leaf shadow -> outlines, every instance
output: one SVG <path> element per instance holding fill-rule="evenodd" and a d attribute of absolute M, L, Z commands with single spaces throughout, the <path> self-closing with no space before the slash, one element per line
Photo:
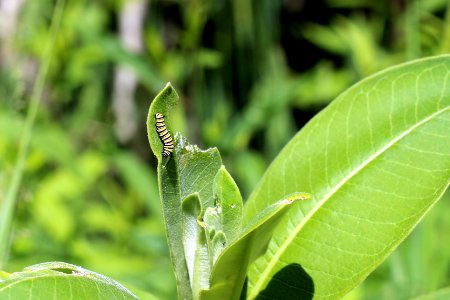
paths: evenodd
<path fill-rule="evenodd" d="M 304 300 L 312 299 L 314 295 L 314 283 L 312 278 L 303 268 L 300 264 L 293 263 L 286 266 L 279 271 L 274 275 L 265 289 L 259 293 L 256 299 L 259 300 L 272 299 L 295 300 L 299 299 Z"/>

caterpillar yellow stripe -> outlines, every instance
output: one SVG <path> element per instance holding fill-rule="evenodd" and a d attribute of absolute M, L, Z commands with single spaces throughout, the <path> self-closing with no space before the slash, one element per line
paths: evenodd
<path fill-rule="evenodd" d="M 164 157 L 169 157 L 172 152 L 173 152 L 174 146 L 174 142 L 172 137 L 167 129 L 165 124 L 164 117 L 161 113 L 156 113 L 155 116 L 156 121 L 155 126 L 156 126 L 156 130 L 163 144 L 163 148 L 162 155 Z"/>

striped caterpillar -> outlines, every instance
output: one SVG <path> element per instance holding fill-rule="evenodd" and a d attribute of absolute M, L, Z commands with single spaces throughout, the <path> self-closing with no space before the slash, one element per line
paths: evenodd
<path fill-rule="evenodd" d="M 170 155 L 173 151 L 174 147 L 174 142 L 172 137 L 167 129 L 165 124 L 164 117 L 161 113 L 157 113 L 155 114 L 156 122 L 156 130 L 163 144 L 163 148 L 162 155 L 164 157 L 169 157 Z"/>

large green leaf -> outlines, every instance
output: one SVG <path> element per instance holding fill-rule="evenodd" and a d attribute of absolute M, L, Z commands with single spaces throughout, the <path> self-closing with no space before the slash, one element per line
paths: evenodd
<path fill-rule="evenodd" d="M 65 263 L 54 262 L 50 263 L 44 263 L 28 267 L 21 272 L 13 273 L 0 280 L 0 299 L 33 299 L 37 300 L 58 299 L 95 299 L 99 300 L 126 299 L 138 299 L 134 294 L 115 281 L 105 276 L 89 271 L 77 266 Z"/>
<path fill-rule="evenodd" d="M 303 294 L 304 298 L 335 299 L 344 295 L 357 285 L 393 251 L 441 196 L 449 184 L 450 166 L 450 56 L 440 56 L 421 60 L 394 67 L 363 80 L 341 95 L 302 129 L 282 151 L 272 164 L 244 207 L 244 224 L 256 214 L 284 195 L 296 191 L 305 191 L 314 195 L 310 206 L 291 209 L 275 233 L 266 254 L 255 262 L 249 272 L 249 298 L 259 297 L 280 297 Z"/>

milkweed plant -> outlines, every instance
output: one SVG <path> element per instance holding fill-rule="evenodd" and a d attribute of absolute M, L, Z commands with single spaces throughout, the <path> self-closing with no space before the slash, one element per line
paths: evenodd
<path fill-rule="evenodd" d="M 295 135 L 274 160 L 244 205 L 238 187 L 222 162 L 217 148 L 202 150 L 191 144 L 178 132 L 173 137 L 175 144 L 173 151 L 167 156 L 167 144 L 158 131 L 158 116 L 165 116 L 165 127 L 171 133 L 171 112 L 178 102 L 177 93 L 169 83 L 150 105 L 147 124 L 150 145 L 158 160 L 159 187 L 169 247 L 177 282 L 179 299 L 338 299 L 345 295 L 365 279 L 405 238 L 446 190 L 450 177 L 450 66 L 450 56 L 438 56 L 419 60 L 393 67 L 362 80 L 342 94 Z"/>
<path fill-rule="evenodd" d="M 168 243 L 177 285 L 179 299 L 211 300 L 221 299 L 340 299 L 360 283 L 398 246 L 444 193 L 450 181 L 450 56 L 445 55 L 418 60 L 390 68 L 364 79 L 344 92 L 297 133 L 274 160 L 248 199 L 244 203 L 237 185 L 223 164 L 217 148 L 202 150 L 172 129 L 172 117 L 179 97 L 170 83 L 156 96 L 149 109 L 147 127 L 151 149 L 158 160 L 158 181 Z M 70 293 L 74 299 L 137 299 L 134 294 L 115 281 L 79 267 L 63 263 L 44 263 L 13 274 L 0 272 L 0 299 L 49 299 Z"/>

